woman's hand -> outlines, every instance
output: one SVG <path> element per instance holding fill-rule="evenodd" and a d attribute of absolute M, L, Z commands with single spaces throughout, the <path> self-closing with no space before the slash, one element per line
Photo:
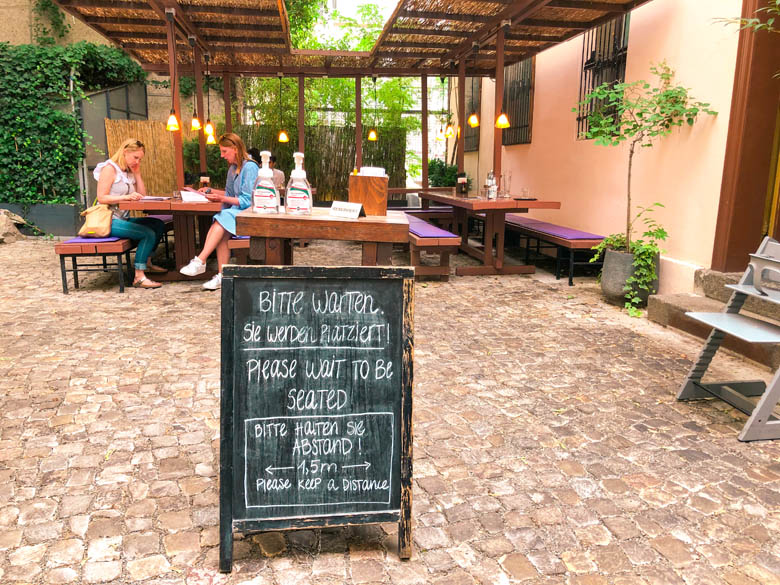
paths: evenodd
<path fill-rule="evenodd" d="M 125 200 L 133 201 L 137 201 L 143 198 L 144 197 L 141 193 L 135 192 L 134 192 L 125 196 Z"/>
<path fill-rule="evenodd" d="M 213 191 L 209 193 L 205 193 L 205 196 L 209 201 L 214 202 L 224 202 L 225 198 L 225 197 L 224 193 L 221 193 Z"/>

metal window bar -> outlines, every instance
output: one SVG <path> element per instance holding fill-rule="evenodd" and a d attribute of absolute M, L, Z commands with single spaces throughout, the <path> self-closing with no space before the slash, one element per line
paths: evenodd
<path fill-rule="evenodd" d="M 510 127 L 503 130 L 502 135 L 502 145 L 529 144 L 531 140 L 535 61 L 534 57 L 518 62 L 504 69 L 504 93 L 503 97 L 504 111 L 510 120 Z"/>
<path fill-rule="evenodd" d="M 465 101 L 467 105 L 466 114 L 466 119 L 472 112 L 476 112 L 480 119 L 481 124 L 485 122 L 481 119 L 481 91 L 482 79 L 466 78 L 466 94 Z M 464 152 L 471 152 L 479 150 L 480 127 L 471 128 L 467 123 L 465 130 L 464 139 Z"/>
<path fill-rule="evenodd" d="M 604 83 L 621 83 L 625 81 L 626 58 L 627 53 L 630 19 L 630 13 L 618 17 L 596 28 L 587 31 L 583 37 L 582 64 L 578 102 L 582 102 L 589 93 Z M 592 101 L 585 105 L 579 105 L 577 119 L 577 139 L 583 139 L 585 134 L 589 129 L 588 116 L 602 104 Z"/>

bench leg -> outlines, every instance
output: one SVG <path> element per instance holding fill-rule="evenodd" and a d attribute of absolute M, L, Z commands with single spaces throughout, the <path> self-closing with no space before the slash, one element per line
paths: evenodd
<path fill-rule="evenodd" d="M 126 271 L 128 282 L 132 282 L 134 280 L 133 267 L 130 257 L 130 251 L 125 252 Z"/>
<path fill-rule="evenodd" d="M 450 252 L 440 252 L 440 260 L 439 265 L 443 267 L 447 267 L 447 273 L 440 276 L 440 280 L 445 282 L 449 282 L 449 262 Z"/>
<path fill-rule="evenodd" d="M 65 256 L 60 254 L 60 262 L 63 293 L 68 295 L 67 278 L 65 259 Z"/>
<path fill-rule="evenodd" d="M 556 280 L 560 280 L 560 275 L 562 260 L 562 254 L 563 250 L 561 246 L 556 246 L 556 265 L 555 272 Z"/>
<path fill-rule="evenodd" d="M 119 283 L 119 291 L 120 293 L 124 292 L 124 269 L 122 255 L 121 253 L 117 255 L 116 259 L 118 269 Z M 104 254 L 103 259 L 105 265 L 106 261 L 106 257 Z"/>
<path fill-rule="evenodd" d="M 74 285 L 74 289 L 79 289 L 78 271 L 77 256 L 71 256 L 71 260 L 73 275 Z"/>
<path fill-rule="evenodd" d="M 575 253 L 574 249 L 569 249 L 569 283 L 568 281 L 569 286 L 573 286 L 573 276 L 575 260 Z"/>

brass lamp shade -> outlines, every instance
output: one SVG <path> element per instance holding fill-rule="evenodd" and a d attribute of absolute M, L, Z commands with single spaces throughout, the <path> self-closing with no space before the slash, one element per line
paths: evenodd
<path fill-rule="evenodd" d="M 278 137 L 278 141 L 282 143 L 284 143 L 289 142 L 289 137 L 286 131 L 284 130 L 280 130 Z"/>
<path fill-rule="evenodd" d="M 450 138 L 452 138 L 455 134 L 452 124 L 448 124 L 445 131 L 445 137 Z"/>
<path fill-rule="evenodd" d="M 377 131 L 376 130 L 372 128 L 369 132 L 367 136 L 367 140 L 370 141 L 377 141 L 378 139 Z"/>
<path fill-rule="evenodd" d="M 167 121 L 166 128 L 169 131 L 178 131 L 180 128 L 179 123 L 174 110 L 171 110 L 170 116 Z"/>
<path fill-rule="evenodd" d="M 477 114 L 476 113 L 472 113 L 469 117 L 467 121 L 468 125 L 472 128 L 478 127 L 479 125 L 479 118 Z"/>
<path fill-rule="evenodd" d="M 505 113 L 501 113 L 498 117 L 495 124 L 496 128 L 504 129 L 510 127 L 510 123 Z"/>
<path fill-rule="evenodd" d="M 213 136 L 214 134 L 214 127 L 210 119 L 208 119 L 204 128 L 204 133 L 208 136 Z"/>
<path fill-rule="evenodd" d="M 201 129 L 201 125 L 200 120 L 196 117 L 198 116 L 193 116 L 192 120 L 191 121 L 191 129 L 194 131 Z"/>
<path fill-rule="evenodd" d="M 208 134 L 206 140 L 206 144 L 216 144 L 216 141 L 214 136 L 213 133 L 212 134 Z"/>

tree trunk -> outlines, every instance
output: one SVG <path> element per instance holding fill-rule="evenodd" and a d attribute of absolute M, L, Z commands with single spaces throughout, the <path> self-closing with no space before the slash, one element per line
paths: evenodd
<path fill-rule="evenodd" d="M 235 93 L 236 113 L 239 125 L 244 125 L 245 94 L 244 89 L 244 78 L 237 78 L 235 85 Z"/>

